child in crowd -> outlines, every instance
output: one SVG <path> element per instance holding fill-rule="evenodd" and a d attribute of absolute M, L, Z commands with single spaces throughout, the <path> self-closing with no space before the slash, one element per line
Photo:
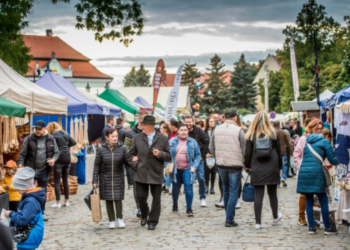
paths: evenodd
<path fill-rule="evenodd" d="M 25 167 L 17 170 L 17 171 L 12 180 L 12 185 L 22 196 L 18 208 L 18 212 L 12 211 L 6 211 L 5 216 L 11 218 L 11 225 L 15 227 L 14 241 L 17 242 L 17 249 L 21 250 L 26 249 L 34 249 L 38 248 L 42 241 L 44 233 L 44 227 L 42 211 L 45 200 L 46 199 L 45 190 L 40 187 L 36 187 L 34 183 L 35 171 L 29 167 Z"/>
<path fill-rule="evenodd" d="M 20 200 L 21 200 L 21 196 L 17 190 L 12 186 L 12 181 L 17 169 L 17 167 L 16 163 L 12 160 L 9 160 L 4 167 L 6 170 L 6 175 L 4 179 L 1 184 L 2 188 L 9 194 L 9 210 L 17 212 L 18 205 Z"/>

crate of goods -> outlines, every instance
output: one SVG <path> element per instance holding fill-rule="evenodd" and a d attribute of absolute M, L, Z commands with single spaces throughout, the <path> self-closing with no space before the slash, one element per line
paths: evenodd
<path fill-rule="evenodd" d="M 23 128 L 23 133 L 30 133 L 30 125 L 24 125 Z"/>

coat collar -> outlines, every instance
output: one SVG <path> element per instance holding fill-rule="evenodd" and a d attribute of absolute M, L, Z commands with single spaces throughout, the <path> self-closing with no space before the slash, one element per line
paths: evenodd
<path fill-rule="evenodd" d="M 236 126 L 238 126 L 237 123 L 231 120 L 226 120 L 225 119 L 224 124 L 232 124 Z"/>
<path fill-rule="evenodd" d="M 155 135 L 153 139 L 152 144 L 150 148 L 152 148 L 152 147 L 159 139 L 160 135 L 161 134 L 156 131 L 155 132 Z M 148 146 L 148 138 L 146 134 L 142 133 L 143 137 L 142 135 L 143 140 L 147 143 Z"/>

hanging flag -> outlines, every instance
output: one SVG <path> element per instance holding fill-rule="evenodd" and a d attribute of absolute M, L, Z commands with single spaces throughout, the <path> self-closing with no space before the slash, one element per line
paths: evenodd
<path fill-rule="evenodd" d="M 154 112 L 156 105 L 160 87 L 162 82 L 163 81 L 164 81 L 166 77 L 164 76 L 165 74 L 165 67 L 164 63 L 162 59 L 159 59 L 157 63 L 156 69 L 155 72 L 153 79 L 153 84 L 152 84 L 154 89 L 153 98 L 153 108 L 152 112 L 154 115 Z"/>
<path fill-rule="evenodd" d="M 170 120 L 169 119 L 177 114 L 177 108 L 178 98 L 180 87 L 182 75 L 183 65 L 181 65 L 178 70 L 174 81 L 174 86 L 169 94 L 167 101 L 165 115 L 166 121 Z"/>
<path fill-rule="evenodd" d="M 292 75 L 293 81 L 294 93 L 295 100 L 296 102 L 300 95 L 299 92 L 299 84 L 297 68 L 296 59 L 295 55 L 294 46 L 293 37 L 291 37 L 290 40 L 290 51 L 291 61 Z"/>

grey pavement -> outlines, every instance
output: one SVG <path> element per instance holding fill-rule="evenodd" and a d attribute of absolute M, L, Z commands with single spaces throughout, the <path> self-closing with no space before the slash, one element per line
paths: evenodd
<path fill-rule="evenodd" d="M 123 204 L 124 221 L 126 225 L 126 229 L 108 229 L 108 221 L 104 201 L 101 202 L 102 206 L 103 220 L 99 223 L 92 222 L 91 213 L 85 204 L 83 199 L 91 189 L 91 185 L 80 185 L 77 194 L 72 196 L 70 200 L 71 206 L 53 210 L 50 206 L 52 202 L 47 203 L 46 214 L 50 217 L 50 221 L 45 223 L 45 230 L 44 239 L 39 249 L 164 249 L 264 249 L 268 250 L 307 249 L 350 249 L 350 237 L 346 225 L 338 225 L 339 235 L 325 236 L 322 229 L 318 230 L 318 235 L 307 235 L 307 227 L 298 225 L 298 196 L 295 191 L 296 179 L 288 179 L 288 187 L 278 189 L 279 209 L 283 214 L 283 218 L 278 225 L 272 226 L 272 216 L 267 193 L 265 193 L 261 230 L 255 230 L 253 203 L 246 203 L 241 201 L 241 208 L 237 210 L 235 221 L 240 225 L 235 228 L 228 228 L 224 227 L 225 217 L 224 209 L 215 208 L 214 204 L 219 200 L 219 190 L 217 183 L 215 188 L 216 194 L 207 196 L 207 207 L 200 207 L 200 202 L 198 196 L 198 185 L 194 185 L 195 195 L 193 205 L 194 217 L 190 218 L 186 216 L 184 195 L 179 196 L 179 213 L 172 213 L 172 199 L 170 195 L 162 194 L 162 209 L 160 221 L 155 231 L 150 231 L 145 227 L 141 227 L 139 221 L 136 217 L 136 208 L 134 202 L 132 190 L 125 190 L 126 195 Z M 337 206 L 334 201 L 332 206 Z"/>

